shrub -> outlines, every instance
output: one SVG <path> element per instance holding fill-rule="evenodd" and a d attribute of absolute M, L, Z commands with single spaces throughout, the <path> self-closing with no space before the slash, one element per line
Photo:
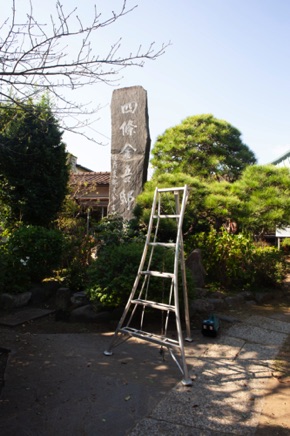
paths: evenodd
<path fill-rule="evenodd" d="M 284 256 L 277 248 L 269 246 L 260 246 L 251 239 L 242 234 L 235 235 L 229 233 L 223 229 L 219 232 L 213 229 L 208 233 L 201 233 L 197 235 L 190 240 L 190 245 L 201 249 L 203 254 L 203 261 L 207 274 L 207 279 L 208 283 L 219 283 L 220 287 L 227 290 L 248 289 L 251 287 L 258 287 L 279 286 L 285 277 L 287 271 Z"/>
<path fill-rule="evenodd" d="M 92 301 L 98 301 L 107 306 L 117 307 L 126 303 L 132 289 L 136 276 L 140 262 L 144 246 L 143 242 L 131 240 L 120 244 L 109 244 L 101 248 L 98 254 L 98 258 L 93 262 L 88 271 L 90 283 L 87 290 L 89 296 Z M 156 247 L 154 253 L 153 260 L 150 268 L 153 270 L 169 272 L 173 270 L 174 254 L 172 250 Z M 157 279 L 152 277 L 150 281 L 150 293 L 148 299 L 156 301 L 162 301 L 163 297 L 167 297 L 167 290 L 161 279 Z M 191 280 L 189 275 L 188 280 Z"/>
<path fill-rule="evenodd" d="M 287 264 L 285 258 L 281 252 L 276 248 L 272 246 L 264 246 L 262 247 L 256 247 L 254 253 L 253 262 L 254 260 L 254 272 L 255 284 L 259 287 L 275 287 L 281 285 L 286 276 L 287 272 Z"/>
<path fill-rule="evenodd" d="M 281 247 L 283 248 L 284 252 L 289 253 L 290 251 L 290 238 L 288 237 L 284 238 L 283 238 L 281 242 Z"/>
<path fill-rule="evenodd" d="M 0 272 L 1 292 L 18 293 L 23 292 L 27 290 L 31 283 L 29 272 L 26 267 L 25 261 L 21 263 L 21 259 L 17 258 L 12 253 L 7 250 L 7 245 L 3 243 L 0 247 Z"/>
<path fill-rule="evenodd" d="M 39 226 L 23 225 L 14 231 L 8 238 L 6 245 L 7 252 L 6 250 L 7 259 L 13 258 L 13 264 L 22 265 L 24 268 L 31 282 L 39 282 L 52 274 L 53 270 L 59 268 L 60 265 L 64 247 L 64 238 L 61 232 L 55 229 L 49 229 Z"/>
<path fill-rule="evenodd" d="M 92 252 L 95 245 L 95 240 L 90 236 L 83 233 L 80 228 L 75 233 L 70 236 L 66 235 L 66 251 L 63 259 L 61 275 L 65 285 L 76 291 L 83 291 L 87 285 L 88 280 L 87 273 L 88 267 L 93 260 L 92 257 Z"/>

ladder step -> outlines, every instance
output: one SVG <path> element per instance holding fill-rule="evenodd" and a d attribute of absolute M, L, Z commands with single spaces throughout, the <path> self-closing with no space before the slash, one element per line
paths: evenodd
<path fill-rule="evenodd" d="M 162 336 L 151 333 L 136 329 L 127 326 L 122 328 L 118 331 L 120 332 L 127 335 L 141 339 L 143 339 L 150 342 L 168 347 L 175 347 L 180 348 L 180 346 L 179 342 L 173 339 L 164 337 Z"/>
<path fill-rule="evenodd" d="M 156 309 L 162 310 L 175 312 L 175 307 L 176 306 L 163 303 L 159 303 L 154 301 L 139 299 L 138 299 L 131 300 L 132 303 L 144 306 L 149 307 Z"/>
<path fill-rule="evenodd" d="M 159 246 L 170 247 L 174 248 L 176 247 L 176 243 L 172 243 L 156 242 L 151 242 L 147 245 L 154 246 Z"/>
<path fill-rule="evenodd" d="M 163 214 L 161 215 L 153 215 L 153 218 L 157 219 L 160 218 L 180 218 L 180 214 Z"/>
<path fill-rule="evenodd" d="M 146 275 L 158 277 L 165 278 L 169 278 L 173 279 L 174 277 L 174 273 L 163 272 L 153 271 L 141 271 L 141 274 Z"/>
<path fill-rule="evenodd" d="M 172 192 L 181 191 L 185 191 L 185 187 L 176 187 L 174 188 L 159 188 L 157 189 L 159 193 L 160 192 Z"/>

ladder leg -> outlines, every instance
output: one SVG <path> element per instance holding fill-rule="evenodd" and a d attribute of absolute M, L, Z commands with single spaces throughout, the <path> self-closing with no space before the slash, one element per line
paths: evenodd
<path fill-rule="evenodd" d="M 174 287 L 175 291 L 175 299 L 176 313 L 175 311 L 176 319 L 176 325 L 179 343 L 180 348 L 181 360 L 181 367 L 178 365 L 183 375 L 183 377 L 182 384 L 186 386 L 191 386 L 192 385 L 192 381 L 190 377 L 189 378 L 189 374 L 185 357 L 185 352 L 184 348 L 183 335 L 181 325 L 178 296 L 178 285 L 175 281 Z M 173 357 L 172 351 L 171 353 L 172 357 Z"/>
<path fill-rule="evenodd" d="M 186 276 L 185 262 L 184 253 L 183 239 L 182 230 L 180 227 L 182 224 L 182 220 L 180 223 L 178 219 L 178 231 L 180 240 L 178 249 L 180 258 L 180 262 L 183 290 L 183 298 L 185 314 L 186 332 L 186 336 L 185 340 L 188 342 L 192 342 L 190 323 L 189 309 L 188 302 L 188 292 Z M 176 212 L 180 214 L 181 210 L 180 209 L 179 193 L 177 191 L 175 194 L 175 202 Z M 184 213 L 185 207 L 188 197 L 187 189 L 185 189 L 182 201 L 182 208 Z"/>
<path fill-rule="evenodd" d="M 188 342 L 192 342 L 193 341 L 191 333 L 190 320 L 189 310 L 188 299 L 188 292 L 186 276 L 185 264 L 184 253 L 183 249 L 181 249 L 180 256 L 181 254 L 181 271 L 183 287 L 183 297 L 185 316 L 186 332 L 186 336 L 185 340 Z M 182 247 L 183 247 L 183 241 L 182 243 Z"/>

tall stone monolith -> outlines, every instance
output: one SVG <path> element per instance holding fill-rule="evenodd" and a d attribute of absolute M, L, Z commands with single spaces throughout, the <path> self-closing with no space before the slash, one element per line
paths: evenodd
<path fill-rule="evenodd" d="M 112 97 L 111 108 L 112 134 L 111 157 L 111 170 L 109 204 L 108 213 L 121 216 L 126 220 L 133 218 L 133 210 L 136 198 L 142 191 L 143 186 L 147 179 L 147 175 L 150 150 L 150 138 L 148 122 L 147 92 L 140 86 L 134 86 L 115 90 Z"/>

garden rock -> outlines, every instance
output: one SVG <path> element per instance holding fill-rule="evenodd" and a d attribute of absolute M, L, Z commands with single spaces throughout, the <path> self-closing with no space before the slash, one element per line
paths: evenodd
<path fill-rule="evenodd" d="M 253 300 L 254 296 L 253 298 L 253 293 L 249 291 L 243 291 L 238 294 L 239 295 L 245 300 Z"/>
<path fill-rule="evenodd" d="M 0 306 L 5 310 L 9 310 L 13 308 L 14 306 L 14 299 L 12 295 L 7 293 L 2 293 L 4 294 L 0 294 Z"/>
<path fill-rule="evenodd" d="M 29 302 L 32 296 L 32 293 L 28 291 L 29 292 L 23 292 L 25 293 L 18 294 L 14 296 L 15 306 L 16 308 L 26 306 Z"/>
<path fill-rule="evenodd" d="M 110 319 L 110 313 L 108 312 L 101 312 L 97 313 L 94 309 L 92 305 L 88 305 L 82 306 L 72 310 L 71 313 L 71 321 L 75 322 L 84 321 L 93 322 L 91 321 L 98 322 L 102 322 L 109 321 Z"/>
<path fill-rule="evenodd" d="M 220 291 L 217 291 L 213 292 L 209 295 L 211 295 L 211 298 L 220 299 L 221 299 L 225 298 L 225 294 Z"/>
<path fill-rule="evenodd" d="M 201 288 L 197 287 L 194 289 L 194 293 L 197 299 L 198 298 L 205 298 L 207 294 L 208 291 L 204 288 Z"/>
<path fill-rule="evenodd" d="M 186 260 L 186 264 L 187 268 L 191 271 L 195 284 L 197 287 L 202 288 L 205 284 L 205 280 L 204 278 L 206 273 L 202 263 L 201 250 L 199 249 L 194 249 L 190 254 Z"/>
<path fill-rule="evenodd" d="M 226 308 L 227 306 L 227 305 L 224 299 L 218 298 L 208 298 L 207 301 L 211 304 L 212 304 L 215 310 L 222 310 Z"/>
<path fill-rule="evenodd" d="M 226 304 L 230 307 L 236 307 L 240 305 L 240 304 L 244 302 L 244 299 L 242 295 L 239 294 L 234 296 L 229 296 L 225 298 L 225 300 Z"/>
<path fill-rule="evenodd" d="M 258 292 L 260 293 L 255 293 L 254 297 L 257 303 L 260 304 L 266 303 L 274 299 L 274 294 L 270 292 L 262 293 L 264 292 Z"/>
<path fill-rule="evenodd" d="M 72 295 L 70 300 L 73 306 L 76 307 L 85 305 L 89 304 L 89 301 L 85 292 L 81 291 L 82 292 L 76 292 Z"/>
<path fill-rule="evenodd" d="M 32 294 L 31 292 L 24 292 L 24 293 L 13 295 L 15 294 L 4 293 L 0 295 L 0 306 L 5 310 L 11 310 L 15 308 L 23 307 L 23 306 L 27 305 L 31 298 Z"/>
<path fill-rule="evenodd" d="M 46 302 L 48 299 L 55 295 L 56 292 L 59 287 L 59 282 L 55 281 L 50 281 L 52 282 L 47 282 L 37 285 L 30 289 L 31 294 L 32 292 L 31 303 L 34 304 L 38 304 Z"/>
<path fill-rule="evenodd" d="M 202 313 L 210 312 L 214 310 L 214 305 L 206 299 L 196 299 L 190 303 L 190 312 L 194 314 L 195 312 Z"/>

